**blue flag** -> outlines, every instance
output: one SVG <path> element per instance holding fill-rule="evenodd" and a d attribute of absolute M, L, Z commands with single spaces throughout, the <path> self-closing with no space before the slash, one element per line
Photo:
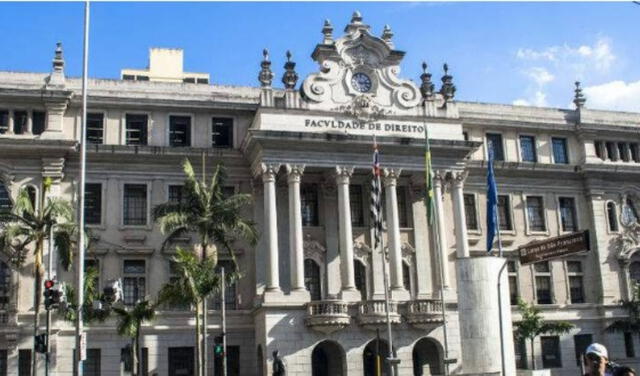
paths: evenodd
<path fill-rule="evenodd" d="M 487 177 L 487 251 L 491 252 L 496 234 L 498 229 L 497 218 L 497 209 L 498 199 L 497 188 L 494 174 L 493 163 L 493 153 L 489 152 L 489 157 Z"/>

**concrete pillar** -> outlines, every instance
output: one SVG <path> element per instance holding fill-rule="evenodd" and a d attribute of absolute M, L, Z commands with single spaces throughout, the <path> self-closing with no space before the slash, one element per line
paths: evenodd
<path fill-rule="evenodd" d="M 384 183 L 386 196 L 385 196 L 388 243 L 390 265 L 390 282 L 391 298 L 395 300 L 408 300 L 410 296 L 408 291 L 404 288 L 403 279 L 402 261 L 401 244 L 396 185 L 397 187 L 397 180 L 401 173 L 401 169 L 384 169 Z"/>
<path fill-rule="evenodd" d="M 431 256 L 433 249 L 429 246 L 430 240 L 429 228 L 426 213 L 426 208 L 424 203 L 425 193 L 425 184 L 424 177 L 413 176 L 411 188 L 412 200 L 413 228 L 413 233 L 415 250 L 416 282 L 416 294 L 418 299 L 426 299 L 432 297 L 433 289 L 432 277 L 434 274 L 434 270 Z"/>
<path fill-rule="evenodd" d="M 262 174 L 264 198 L 264 222 L 265 220 L 264 234 L 267 246 L 267 270 L 266 293 L 273 292 L 281 293 L 279 281 L 278 242 L 277 214 L 276 207 L 276 194 L 275 179 L 280 166 L 271 164 L 262 164 Z"/>
<path fill-rule="evenodd" d="M 28 110 L 27 113 L 27 121 L 26 128 L 24 133 L 30 135 L 32 134 L 33 126 L 33 112 L 32 110 Z"/>
<path fill-rule="evenodd" d="M 445 229 L 446 229 L 444 213 L 443 199 L 443 193 L 444 175 L 441 171 L 436 171 L 433 178 L 434 190 L 434 208 L 436 217 L 437 225 L 439 232 L 437 239 L 438 246 L 440 253 L 439 257 L 442 264 L 442 279 L 441 283 L 443 288 L 449 288 L 448 250 L 448 246 Z M 433 226 L 431 230 L 435 230 Z"/>
<path fill-rule="evenodd" d="M 505 375 L 516 375 L 515 360 L 512 330 L 511 311 L 509 299 L 508 274 L 505 263 L 507 259 L 495 257 L 484 257 L 470 258 L 460 258 L 456 261 L 457 271 L 458 312 L 459 316 L 461 351 L 461 362 L 464 373 L 475 374 L 485 374 L 502 373 L 502 353 L 504 353 L 505 365 Z M 502 337 L 500 327 L 500 315 L 502 311 Z M 499 302 L 499 290 L 501 295 L 501 302 Z"/>
<path fill-rule="evenodd" d="M 325 285 L 326 283 L 325 296 L 328 298 L 337 298 L 340 293 L 342 284 L 341 281 L 339 242 L 339 227 L 337 215 L 339 209 L 338 208 L 335 179 L 333 171 L 330 173 L 326 173 L 321 184 L 323 201 L 321 201 L 324 209 L 326 253 L 325 256 Z"/>
<path fill-rule="evenodd" d="M 15 125 L 14 116 L 14 112 L 13 110 L 9 110 L 8 113 L 8 128 L 6 134 L 14 134 L 14 123 Z"/>
<path fill-rule="evenodd" d="M 289 235 L 290 257 L 290 270 L 291 295 L 299 295 L 299 298 L 308 301 L 310 296 L 304 285 L 304 261 L 303 238 L 301 211 L 300 184 L 301 178 L 304 171 L 304 165 L 295 165 L 287 164 L 286 167 L 288 178 L 289 210 Z"/>
<path fill-rule="evenodd" d="M 469 252 L 465 212 L 464 207 L 463 186 L 467 175 L 466 171 L 452 172 L 452 197 L 453 201 L 455 225 L 456 244 L 457 258 L 469 257 Z"/>
<path fill-rule="evenodd" d="M 353 167 L 336 166 L 336 179 L 338 194 L 338 211 L 339 225 L 341 278 L 342 284 L 340 298 L 347 301 L 359 301 L 361 297 L 359 292 L 355 287 L 353 256 L 353 238 L 350 207 L 349 182 L 354 170 Z"/>

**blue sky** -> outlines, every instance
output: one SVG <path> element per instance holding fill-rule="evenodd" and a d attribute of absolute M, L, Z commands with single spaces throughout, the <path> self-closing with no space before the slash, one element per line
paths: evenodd
<path fill-rule="evenodd" d="M 448 63 L 456 85 L 458 99 L 474 101 L 569 108 L 573 93 L 573 81 L 582 80 L 587 97 L 587 107 L 635 111 L 640 112 L 640 78 L 640 55 L 637 26 L 640 21 L 640 6 L 629 2 L 599 3 L 503 3 L 378 2 L 262 3 L 149 3 L 92 3 L 91 25 L 90 76 L 102 78 L 117 78 L 121 68 L 146 68 L 149 47 L 177 47 L 185 49 L 185 70 L 210 73 L 213 84 L 256 85 L 262 48 L 267 47 L 271 53 L 276 81 L 279 86 L 287 49 L 292 51 L 301 80 L 318 68 L 309 56 L 320 39 L 324 19 L 330 19 L 334 26 L 334 36 L 340 36 L 353 11 L 358 9 L 377 36 L 386 23 L 393 29 L 396 48 L 407 52 L 402 66 L 401 76 L 419 81 L 421 60 L 426 60 L 437 82 L 442 74 L 441 64 Z M 49 72 L 56 40 L 64 43 L 67 76 L 81 75 L 83 3 L 6 3 L 0 3 L 0 70 Z"/>

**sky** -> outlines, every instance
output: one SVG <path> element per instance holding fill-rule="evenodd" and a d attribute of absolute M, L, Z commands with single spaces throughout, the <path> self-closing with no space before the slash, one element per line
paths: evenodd
<path fill-rule="evenodd" d="M 354 10 L 359 10 L 374 35 L 380 35 L 384 26 L 389 24 L 394 34 L 395 48 L 406 52 L 400 71 L 400 77 L 419 82 L 422 61 L 426 61 L 439 87 L 443 63 L 448 63 L 457 89 L 456 96 L 458 100 L 565 108 L 572 108 L 574 81 L 581 81 L 589 108 L 640 112 L 640 63 L 640 48 L 637 25 L 640 21 L 640 5 L 630 2 L 451 2 L 235 2 L 93 2 L 91 6 L 89 76 L 96 78 L 118 78 L 122 68 L 145 68 L 148 63 L 148 50 L 152 47 L 184 48 L 185 71 L 210 73 L 213 84 L 259 86 L 257 78 L 263 48 L 269 48 L 275 74 L 274 85 L 280 87 L 286 50 L 291 50 L 301 82 L 309 74 L 318 71 L 318 66 L 310 56 L 317 43 L 321 43 L 323 21 L 328 18 L 334 26 L 334 37 L 340 37 Z M 49 72 L 56 41 L 63 42 L 67 76 L 81 76 L 84 3 L 32 2 L 0 2 L 0 71 Z"/>

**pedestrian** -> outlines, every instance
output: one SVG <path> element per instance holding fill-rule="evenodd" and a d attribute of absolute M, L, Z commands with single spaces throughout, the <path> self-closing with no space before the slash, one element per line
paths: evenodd
<path fill-rule="evenodd" d="M 606 376 L 606 368 L 608 361 L 608 352 L 605 346 L 598 343 L 593 343 L 586 348 L 585 355 L 585 364 L 586 372 L 584 376 Z"/>
<path fill-rule="evenodd" d="M 273 369 L 272 376 L 285 376 L 285 369 L 283 361 L 279 358 L 278 351 L 279 350 L 276 350 L 272 352 L 273 357 Z"/>
<path fill-rule="evenodd" d="M 635 370 L 629 367 L 625 366 L 622 366 L 615 368 L 613 375 L 614 376 L 637 376 Z"/>

